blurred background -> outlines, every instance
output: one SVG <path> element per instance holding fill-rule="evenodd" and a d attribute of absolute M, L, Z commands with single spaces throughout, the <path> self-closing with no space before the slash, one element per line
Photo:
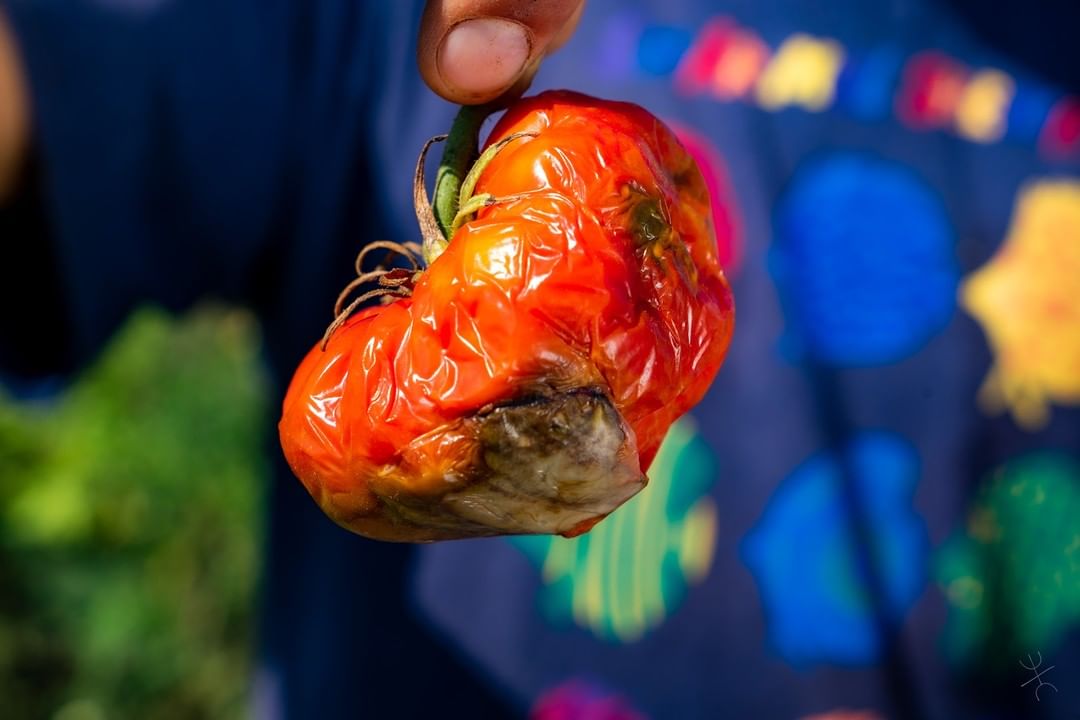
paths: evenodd
<path fill-rule="evenodd" d="M 739 318 L 729 358 L 708 397 L 671 430 L 641 495 L 581 539 L 503 538 L 406 549 L 352 537 L 322 516 L 284 465 L 273 432 L 283 390 L 299 359 L 319 337 L 364 240 L 416 238 L 410 179 L 423 140 L 446 130 L 456 109 L 427 90 L 416 71 L 415 44 L 423 2 L 142 0 L 16 0 L 4 6 L 24 54 L 34 107 L 34 142 L 17 190 L 0 208 L 0 651 L 0 718 L 532 717 L 538 720 L 748 719 L 1080 719 L 1080 48 L 1076 2 L 934 0 L 588 0 L 575 38 L 543 65 L 532 89 L 567 88 L 642 104 L 674 128 L 709 184 L 721 258 L 734 288 Z"/>
<path fill-rule="evenodd" d="M 253 616 L 263 524 L 266 459 L 263 427 L 267 406 L 267 381 L 259 361 L 257 324 L 249 313 L 217 306 L 200 308 L 180 318 L 152 309 L 139 310 L 75 382 L 49 397 L 18 401 L 5 394 L 0 401 L 0 690 L 5 717 L 86 720 L 113 718 L 223 718 L 244 716 L 252 667 Z"/>

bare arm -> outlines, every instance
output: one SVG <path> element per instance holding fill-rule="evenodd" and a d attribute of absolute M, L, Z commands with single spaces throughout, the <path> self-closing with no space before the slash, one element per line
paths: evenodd
<path fill-rule="evenodd" d="M 0 202 L 12 192 L 29 139 L 29 104 L 20 57 L 10 26 L 4 13 L 0 9 Z"/>

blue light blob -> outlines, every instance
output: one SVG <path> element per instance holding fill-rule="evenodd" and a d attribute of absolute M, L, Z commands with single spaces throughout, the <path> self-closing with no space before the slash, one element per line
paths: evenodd
<path fill-rule="evenodd" d="M 692 34 L 689 30 L 666 26 L 647 26 L 640 37 L 638 48 L 638 66 L 646 73 L 662 77 L 672 74 L 692 41 Z"/>
<path fill-rule="evenodd" d="M 948 323 L 953 313 L 959 274 L 951 225 L 939 200 L 917 176 L 902 166 L 862 154 L 841 151 L 808 163 L 796 174 L 774 211 L 774 241 L 768 260 L 784 306 L 788 333 L 783 345 L 798 356 L 837 366 L 868 366 L 892 363 L 913 354 Z"/>
<path fill-rule="evenodd" d="M 781 656 L 796 667 L 820 663 L 863 666 L 880 658 L 884 646 L 883 627 L 897 628 L 926 585 L 928 540 L 924 522 L 911 507 L 920 467 L 913 447 L 892 433 L 862 432 L 840 452 L 821 451 L 794 470 L 772 496 L 760 520 L 742 543 L 742 557 L 758 584 L 768 623 L 769 640 Z M 870 560 L 873 576 L 859 560 L 858 535 L 852 522 L 852 497 L 856 498 L 869 535 L 865 557 Z M 845 491 L 845 472 L 852 492 Z"/>
<path fill-rule="evenodd" d="M 892 114 L 894 93 L 905 57 L 898 47 L 884 46 L 871 51 L 863 57 L 852 57 L 845 64 L 838 79 L 837 88 L 838 101 L 856 118 L 867 121 L 880 120 L 888 117 Z"/>
<path fill-rule="evenodd" d="M 1044 86 L 1034 83 L 1019 83 L 1017 87 L 1006 120 L 1006 136 L 1011 139 L 1026 142 L 1033 142 L 1038 140 L 1052 107 L 1061 95 Z"/>

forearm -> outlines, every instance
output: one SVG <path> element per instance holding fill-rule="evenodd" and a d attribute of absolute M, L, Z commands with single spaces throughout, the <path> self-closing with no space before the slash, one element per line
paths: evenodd
<path fill-rule="evenodd" d="M 18 49 L 4 11 L 0 7 L 0 201 L 6 198 L 13 190 L 29 139 L 29 104 Z"/>

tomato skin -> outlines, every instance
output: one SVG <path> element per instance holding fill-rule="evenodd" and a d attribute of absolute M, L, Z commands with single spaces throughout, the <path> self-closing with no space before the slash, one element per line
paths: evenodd
<path fill-rule="evenodd" d="M 521 131 L 536 134 L 509 142 L 483 171 L 475 189 L 498 199 L 457 230 L 449 245 L 416 282 L 411 297 L 360 311 L 334 333 L 324 351 L 316 346 L 299 366 L 285 400 L 280 428 L 282 446 L 293 470 L 331 518 L 363 535 L 394 540 L 422 540 L 511 532 L 582 532 L 641 487 L 641 470 L 649 465 L 670 425 L 703 397 L 723 361 L 734 326 L 733 298 L 718 262 L 708 192 L 694 162 L 663 123 L 639 107 L 566 92 L 550 92 L 520 101 L 496 124 L 488 143 Z M 552 526 L 511 518 L 489 527 L 487 517 L 460 525 L 442 514 L 431 528 L 423 516 L 386 509 L 394 503 L 426 497 L 435 504 L 472 482 L 483 455 L 471 417 L 509 401 L 597 387 L 620 414 L 621 446 L 612 454 L 608 505 L 591 496 L 579 515 L 561 517 Z"/>

